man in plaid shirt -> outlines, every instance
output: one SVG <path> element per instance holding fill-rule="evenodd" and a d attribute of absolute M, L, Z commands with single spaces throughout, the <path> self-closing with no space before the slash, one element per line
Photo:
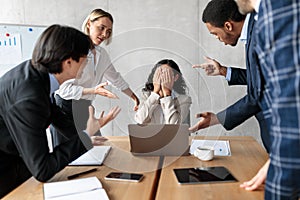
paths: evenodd
<path fill-rule="evenodd" d="M 300 0 L 262 0 L 260 4 L 256 26 L 255 35 L 256 45 L 255 50 L 258 56 L 260 67 L 265 80 L 265 84 L 261 96 L 263 101 L 269 100 L 270 104 L 261 108 L 272 114 L 272 120 L 270 126 L 271 147 L 270 162 L 266 181 L 265 192 L 265 199 L 298 199 L 300 196 Z M 257 5 L 257 0 L 236 0 L 242 12 L 251 12 Z M 252 5 L 252 10 L 246 6 Z"/>

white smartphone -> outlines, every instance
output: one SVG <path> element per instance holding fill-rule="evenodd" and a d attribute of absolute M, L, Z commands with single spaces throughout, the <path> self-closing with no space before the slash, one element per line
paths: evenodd
<path fill-rule="evenodd" d="M 106 177 L 105 175 L 105 180 L 116 180 L 123 181 L 140 182 L 142 180 L 143 176 L 143 174 L 128 173 L 118 172 L 113 172 L 109 173 Z"/>

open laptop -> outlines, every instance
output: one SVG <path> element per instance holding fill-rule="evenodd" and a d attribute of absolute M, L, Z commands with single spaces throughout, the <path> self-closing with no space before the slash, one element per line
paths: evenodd
<path fill-rule="evenodd" d="M 128 127 L 130 143 L 131 151 L 134 155 L 145 156 L 175 156 L 188 155 L 189 147 L 189 136 L 188 125 L 186 124 L 177 125 L 173 124 L 151 124 L 147 125 L 129 124 Z"/>

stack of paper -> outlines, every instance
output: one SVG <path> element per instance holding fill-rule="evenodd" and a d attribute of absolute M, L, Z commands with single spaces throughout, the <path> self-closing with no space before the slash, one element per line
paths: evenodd
<path fill-rule="evenodd" d="M 44 186 L 44 199 L 47 200 L 80 200 L 84 199 L 93 200 L 109 200 L 105 190 L 102 187 L 102 185 L 99 180 L 95 177 L 91 177 L 89 178 L 85 178 L 74 180 L 58 182 L 49 183 L 45 183 Z"/>
<path fill-rule="evenodd" d="M 214 149 L 214 155 L 217 156 L 230 156 L 231 154 L 230 148 L 229 141 L 215 140 L 195 140 L 193 139 L 191 143 L 190 151 L 190 155 L 191 153 L 192 155 L 197 148 L 198 147 L 210 147 Z"/>

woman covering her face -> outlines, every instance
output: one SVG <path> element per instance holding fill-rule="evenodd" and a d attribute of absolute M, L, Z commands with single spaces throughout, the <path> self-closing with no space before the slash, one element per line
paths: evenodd
<path fill-rule="evenodd" d="M 165 59 L 160 61 L 154 66 L 142 91 L 141 103 L 135 117 L 136 122 L 140 124 L 147 124 L 151 123 L 162 124 L 172 124 L 189 123 L 189 111 L 191 103 L 191 97 L 187 95 L 187 87 L 183 78 L 180 70 L 177 64 L 172 60 Z"/>

